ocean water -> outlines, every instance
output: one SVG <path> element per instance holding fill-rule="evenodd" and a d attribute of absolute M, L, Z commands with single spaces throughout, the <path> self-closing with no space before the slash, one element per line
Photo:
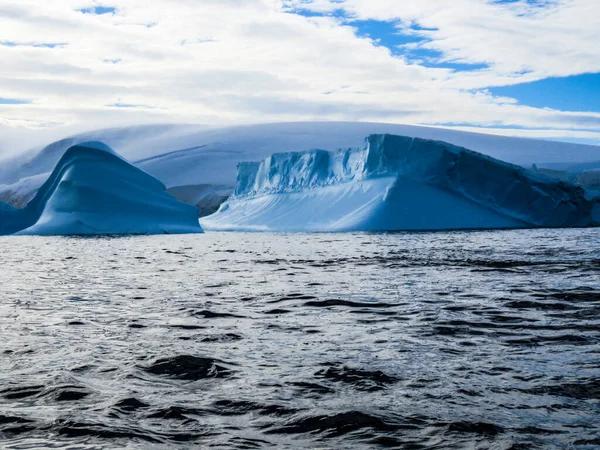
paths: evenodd
<path fill-rule="evenodd" d="M 109 238 L 2 237 L 0 243 L 0 447 L 5 448 L 399 448 L 559 449 L 563 448 L 600 448 L 600 229 L 572 230 L 549 230 L 374 234 L 219 234 Z"/>

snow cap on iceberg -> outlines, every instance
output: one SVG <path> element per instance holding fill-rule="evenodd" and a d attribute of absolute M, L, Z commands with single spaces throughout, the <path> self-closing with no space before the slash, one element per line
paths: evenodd
<path fill-rule="evenodd" d="M 0 234 L 78 235 L 113 234 L 146 234 L 202 232 L 197 220 L 197 208 L 178 201 L 166 193 L 165 187 L 161 182 L 127 162 L 107 146 L 99 142 L 86 142 L 70 147 L 63 155 L 47 180 L 41 187 L 34 198 L 22 209 L 0 209 Z"/>
<path fill-rule="evenodd" d="M 312 150 L 307 152 L 275 154 L 258 163 L 243 163 L 238 166 L 238 183 L 234 194 L 217 213 L 200 221 L 206 229 L 301 231 L 384 230 L 420 230 L 494 228 L 596 226 L 600 223 L 600 207 L 597 200 L 588 198 L 582 188 L 485 155 L 443 142 L 395 135 L 372 135 L 367 137 L 363 148 L 336 151 Z"/>

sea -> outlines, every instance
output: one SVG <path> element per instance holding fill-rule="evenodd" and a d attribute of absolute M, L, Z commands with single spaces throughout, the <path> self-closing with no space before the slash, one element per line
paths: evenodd
<path fill-rule="evenodd" d="M 151 449 L 155 448 L 310 449 L 600 449 L 600 229 L 535 230 L 404 233 L 290 234 L 254 233 L 209 233 L 201 235 L 125 237 L 0 237 L 0 448 L 13 449 Z"/>

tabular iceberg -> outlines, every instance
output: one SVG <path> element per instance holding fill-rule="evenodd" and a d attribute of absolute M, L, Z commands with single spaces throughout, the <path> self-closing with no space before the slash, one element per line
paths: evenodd
<path fill-rule="evenodd" d="M 198 223 L 196 208 L 178 201 L 167 193 L 164 184 L 130 164 L 101 142 L 87 142 L 70 147 L 64 154 L 45 183 L 39 189 L 36 196 L 21 210 L 0 202 L 0 234 L 71 235 L 124 234 L 198 233 L 203 231 Z"/>
<path fill-rule="evenodd" d="M 600 222 L 600 202 L 581 187 L 475 152 L 443 142 L 395 135 L 370 135 L 363 149 L 351 149 L 334 152 L 314 150 L 308 152 L 275 154 L 260 162 L 239 164 L 236 191 L 215 214 L 200 220 L 206 230 L 343 231 L 441 230 L 458 229 L 548 227 L 575 227 L 598 226 Z"/>

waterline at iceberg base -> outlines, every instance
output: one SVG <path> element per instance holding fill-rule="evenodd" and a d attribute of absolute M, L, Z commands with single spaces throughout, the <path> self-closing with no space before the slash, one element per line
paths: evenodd
<path fill-rule="evenodd" d="M 15 234 L 40 235 L 65 235 L 202 233 L 197 218 L 197 208 L 179 201 L 167 193 L 164 185 L 158 180 L 127 162 L 101 142 L 87 142 L 69 148 L 62 157 L 47 180 L 41 187 L 34 198 L 21 210 L 0 202 L 0 235 Z"/>
<path fill-rule="evenodd" d="M 600 200 L 582 187 L 472 151 L 443 142 L 387 134 L 367 136 L 364 148 L 335 151 L 313 150 L 307 152 L 274 154 L 263 161 L 239 164 L 236 191 L 216 213 L 200 220 L 204 229 L 218 231 L 383 231 L 561 227 L 587 227 L 600 225 Z"/>

